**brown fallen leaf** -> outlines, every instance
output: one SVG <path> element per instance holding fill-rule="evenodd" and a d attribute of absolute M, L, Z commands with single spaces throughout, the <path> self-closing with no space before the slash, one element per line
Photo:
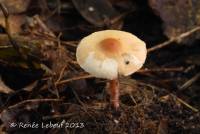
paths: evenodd
<path fill-rule="evenodd" d="M 0 0 L 0 2 L 6 6 L 10 14 L 14 14 L 21 13 L 26 11 L 29 5 L 31 0 Z M 0 13 L 1 15 L 2 13 L 3 12 Z"/>
<path fill-rule="evenodd" d="M 192 29 L 200 24 L 200 1 L 198 0 L 176 0 L 178 1 L 170 0 L 148 0 L 150 6 L 157 15 L 163 20 L 164 30 L 165 35 L 166 35 L 170 38 L 174 38 L 172 37 L 177 36 L 191 29 Z M 200 35 L 197 36 L 197 37 L 193 37 L 195 38 L 199 37 Z"/>
<path fill-rule="evenodd" d="M 18 34 L 22 32 L 22 29 L 21 27 L 24 23 L 25 25 L 26 20 L 26 16 L 24 15 L 10 15 L 8 20 L 10 28 L 10 33 L 13 34 Z M 0 16 L 0 24 L 3 28 L 7 28 L 5 26 L 5 20 L 4 16 Z"/>
<path fill-rule="evenodd" d="M 105 0 L 72 0 L 76 8 L 85 19 L 89 22 L 96 26 L 101 26 L 99 27 L 105 26 L 114 18 L 118 16 L 118 12 L 114 9 L 109 1 Z"/>

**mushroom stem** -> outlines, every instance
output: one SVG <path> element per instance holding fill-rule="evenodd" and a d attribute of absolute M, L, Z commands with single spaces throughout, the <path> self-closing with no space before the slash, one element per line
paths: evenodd
<path fill-rule="evenodd" d="M 119 106 L 119 83 L 118 79 L 113 79 L 115 80 L 110 80 L 109 83 L 110 97 L 111 95 L 110 99 L 111 97 L 111 102 L 115 109 L 117 109 Z"/>

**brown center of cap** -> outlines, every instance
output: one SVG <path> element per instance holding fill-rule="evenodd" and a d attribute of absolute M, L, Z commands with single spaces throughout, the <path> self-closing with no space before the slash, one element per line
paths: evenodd
<path fill-rule="evenodd" d="M 114 54 L 119 52 L 121 48 L 121 44 L 120 41 L 116 40 L 118 39 L 111 38 L 107 38 L 107 39 L 102 40 L 100 43 L 101 48 L 107 53 Z"/>

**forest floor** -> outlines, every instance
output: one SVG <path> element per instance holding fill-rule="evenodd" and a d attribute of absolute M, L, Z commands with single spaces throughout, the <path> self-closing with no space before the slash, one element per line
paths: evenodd
<path fill-rule="evenodd" d="M 32 134 L 36 133 L 45 134 L 75 133 L 88 134 L 98 133 L 127 134 L 175 134 L 179 133 L 184 134 L 198 134 L 200 131 L 200 83 L 200 25 L 200 8 L 197 0 L 192 3 L 184 2 L 180 0 L 177 3 L 172 0 L 131 0 L 101 0 L 93 1 L 87 0 L 83 1 L 75 0 L 70 1 L 60 0 L 53 1 L 49 0 L 33 1 L 35 0 L 3 0 L 0 7 L 3 12 L 0 13 L 0 110 L 0 133 L 21 134 Z M 75 54 L 77 45 L 82 38 L 90 33 L 106 29 L 116 29 L 131 32 L 146 42 L 148 50 L 148 56 L 143 68 L 129 77 L 120 77 L 120 107 L 117 111 L 111 107 L 109 100 L 109 96 L 106 92 L 106 80 L 95 78 L 81 69 L 76 61 Z"/>

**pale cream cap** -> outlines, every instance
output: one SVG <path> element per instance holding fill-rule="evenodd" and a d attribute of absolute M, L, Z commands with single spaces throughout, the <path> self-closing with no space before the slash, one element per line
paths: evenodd
<path fill-rule="evenodd" d="M 79 44 L 77 48 L 76 55 L 77 61 L 78 63 L 85 71 L 98 78 L 113 79 L 117 78 L 119 74 L 120 75 L 128 76 L 140 69 L 143 65 L 145 61 L 147 53 L 146 44 L 141 40 L 134 35 L 130 33 L 122 31 L 114 30 L 103 30 L 105 31 L 101 31 L 95 32 L 82 39 Z"/>

